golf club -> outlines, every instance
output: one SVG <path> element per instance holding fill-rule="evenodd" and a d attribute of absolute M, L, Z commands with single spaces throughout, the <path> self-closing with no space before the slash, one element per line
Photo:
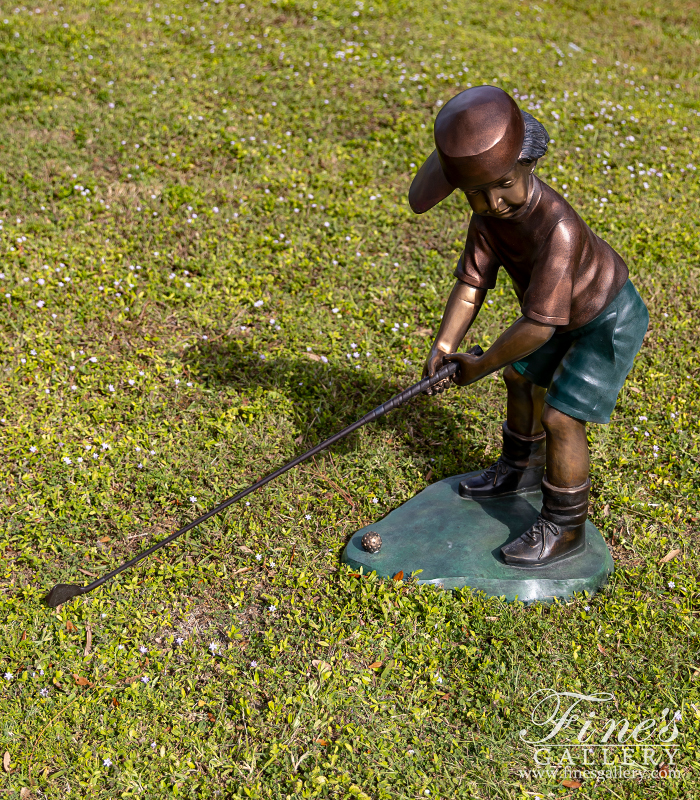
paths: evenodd
<path fill-rule="evenodd" d="M 125 570 L 167 545 L 182 535 L 251 493 L 365 425 L 373 421 L 443 381 L 452 377 L 459 369 L 457 363 L 451 362 L 441 367 L 432 377 L 423 379 L 369 412 L 358 420 L 240 492 L 229 498 L 120 566 L 84 587 L 72 584 L 56 584 L 43 599 L 49 607 L 54 608 L 77 596 L 90 592 Z M 468 352 L 477 355 L 482 355 L 484 351 L 477 345 Z"/>

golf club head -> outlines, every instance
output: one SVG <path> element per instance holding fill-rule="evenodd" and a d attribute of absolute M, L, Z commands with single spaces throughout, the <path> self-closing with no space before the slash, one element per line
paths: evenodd
<path fill-rule="evenodd" d="M 51 591 L 45 596 L 44 601 L 49 607 L 54 608 L 83 593 L 84 588 L 78 585 L 58 584 L 51 589 Z"/>

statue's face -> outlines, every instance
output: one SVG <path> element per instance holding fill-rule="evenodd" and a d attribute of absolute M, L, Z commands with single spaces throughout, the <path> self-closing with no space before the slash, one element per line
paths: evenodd
<path fill-rule="evenodd" d="M 497 180 L 483 186 L 471 187 L 461 187 L 473 211 L 479 215 L 505 219 L 512 216 L 527 202 L 529 191 L 529 179 L 537 162 L 526 164 L 517 163 L 510 171 Z"/>

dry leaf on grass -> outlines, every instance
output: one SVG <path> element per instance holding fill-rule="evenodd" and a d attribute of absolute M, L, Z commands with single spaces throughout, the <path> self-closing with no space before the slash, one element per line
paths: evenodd
<path fill-rule="evenodd" d="M 659 777 L 664 778 L 668 777 L 669 773 L 669 766 L 666 764 L 660 764 L 658 769 L 658 773 Z"/>
<path fill-rule="evenodd" d="M 252 554 L 255 552 L 243 544 L 239 548 L 240 551 L 247 554 Z"/>
<path fill-rule="evenodd" d="M 368 668 L 371 669 L 377 669 L 381 666 L 382 662 L 380 661 L 376 661 L 371 664 L 370 664 Z"/>
<path fill-rule="evenodd" d="M 66 623 L 66 629 L 70 632 L 74 632 L 77 630 L 76 626 L 69 619 Z"/>
<path fill-rule="evenodd" d="M 393 580 L 398 581 L 404 580 L 403 579 L 404 575 L 403 571 L 399 571 L 393 576 Z"/>
<path fill-rule="evenodd" d="M 312 660 L 312 665 L 321 671 L 321 672 L 326 671 L 332 671 L 332 668 L 330 664 L 322 660 Z"/>
<path fill-rule="evenodd" d="M 660 559 L 660 563 L 668 563 L 681 553 L 681 548 L 677 549 L 672 549 L 667 555 Z"/>
<path fill-rule="evenodd" d="M 80 676 L 76 674 L 71 674 L 74 680 L 76 685 L 81 686 L 94 686 L 86 677 Z"/>
<path fill-rule="evenodd" d="M 321 360 L 321 356 L 316 354 L 307 352 L 306 355 L 308 358 L 314 361 L 319 361 Z"/>
<path fill-rule="evenodd" d="M 86 642 L 84 651 L 83 656 L 85 657 L 89 655 L 91 649 L 92 641 L 92 633 L 91 626 L 88 624 L 86 628 Z"/>
<path fill-rule="evenodd" d="M 607 652 L 600 643 L 597 643 L 597 648 L 600 653 L 604 655 L 607 655 Z"/>
<path fill-rule="evenodd" d="M 3 768 L 6 773 L 10 771 L 11 757 L 9 751 L 4 752 L 3 763 Z"/>
<path fill-rule="evenodd" d="M 583 783 L 573 780 L 567 780 L 562 780 L 561 784 L 567 788 L 577 789 L 581 787 Z"/>
<path fill-rule="evenodd" d="M 243 573 L 251 570 L 253 568 L 249 567 L 245 567 L 234 571 L 231 575 L 232 577 Z"/>

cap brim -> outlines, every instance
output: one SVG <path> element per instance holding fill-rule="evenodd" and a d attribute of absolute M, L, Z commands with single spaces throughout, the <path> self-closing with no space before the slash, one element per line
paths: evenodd
<path fill-rule="evenodd" d="M 425 212 L 433 207 L 450 195 L 456 189 L 446 179 L 439 160 L 437 150 L 434 150 L 421 167 L 412 182 L 408 196 L 410 207 L 415 213 L 420 214 Z"/>

